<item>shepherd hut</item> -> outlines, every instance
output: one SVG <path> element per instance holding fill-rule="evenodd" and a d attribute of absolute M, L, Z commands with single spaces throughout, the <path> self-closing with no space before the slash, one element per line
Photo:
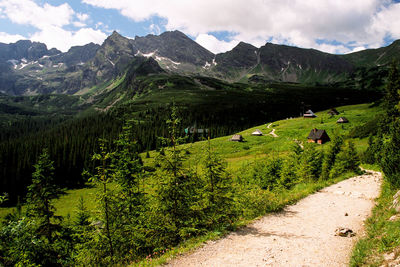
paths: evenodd
<path fill-rule="evenodd" d="M 330 141 L 330 139 L 328 135 L 325 130 L 317 129 L 315 128 L 311 130 L 309 135 L 308 136 L 308 142 L 319 143 L 317 144 L 322 144 L 326 142 Z"/>
<path fill-rule="evenodd" d="M 264 134 L 258 129 L 256 129 L 253 133 L 252 131 L 252 135 L 255 136 L 261 136 Z"/>
<path fill-rule="evenodd" d="M 307 111 L 303 114 L 304 119 L 305 118 L 313 118 L 317 117 L 313 112 L 312 110 L 309 110 Z"/>
<path fill-rule="evenodd" d="M 344 117 L 340 117 L 337 121 L 337 123 L 349 123 L 349 120 L 348 119 Z"/>
<path fill-rule="evenodd" d="M 332 116 L 341 114 L 334 108 L 332 108 L 327 114 Z"/>
<path fill-rule="evenodd" d="M 231 141 L 242 142 L 243 140 L 243 139 L 242 135 L 236 134 L 232 136 Z"/>

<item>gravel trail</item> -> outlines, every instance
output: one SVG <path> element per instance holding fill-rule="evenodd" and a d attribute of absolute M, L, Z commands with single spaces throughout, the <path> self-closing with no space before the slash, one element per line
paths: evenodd
<path fill-rule="evenodd" d="M 374 205 L 374 199 L 379 196 L 381 180 L 381 174 L 377 172 L 369 172 L 363 175 L 351 178 L 326 188 L 301 200 L 296 204 L 285 208 L 282 212 L 270 214 L 260 219 L 238 231 L 234 232 L 219 240 L 207 242 L 204 246 L 187 255 L 182 256 L 170 261 L 169 266 L 316 266 L 348 266 L 352 248 L 357 238 L 363 235 L 364 221 L 369 216 Z M 335 230 L 339 227 L 348 227 L 356 233 L 356 237 L 343 237 L 335 236 Z"/>

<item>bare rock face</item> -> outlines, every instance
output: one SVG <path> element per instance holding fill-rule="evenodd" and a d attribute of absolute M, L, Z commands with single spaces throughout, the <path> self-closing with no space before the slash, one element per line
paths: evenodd
<path fill-rule="evenodd" d="M 355 236 L 355 233 L 349 228 L 342 227 L 338 227 L 335 231 L 335 236 L 347 237 L 351 237 Z"/>

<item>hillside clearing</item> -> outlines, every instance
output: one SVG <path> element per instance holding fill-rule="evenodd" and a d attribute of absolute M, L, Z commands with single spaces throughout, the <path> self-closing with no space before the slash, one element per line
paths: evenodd
<path fill-rule="evenodd" d="M 204 246 L 193 253 L 171 261 L 168 266 L 348 266 L 352 247 L 357 239 L 363 235 L 365 219 L 370 216 L 374 201 L 379 195 L 382 176 L 379 172 L 368 172 L 363 175 L 348 179 L 324 189 L 300 201 L 296 204 L 285 208 L 282 212 L 271 214 L 264 217 L 236 232 L 230 234 L 224 238 L 217 241 L 209 241 Z M 335 230 L 339 227 L 348 227 L 356 233 L 356 237 L 343 237 L 335 236 Z"/>

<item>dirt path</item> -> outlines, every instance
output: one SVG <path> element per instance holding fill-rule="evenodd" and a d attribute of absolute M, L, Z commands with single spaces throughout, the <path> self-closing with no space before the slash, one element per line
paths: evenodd
<path fill-rule="evenodd" d="M 275 133 L 275 129 L 273 129 L 269 134 L 273 136 L 273 137 L 277 137 L 279 136 Z"/>
<path fill-rule="evenodd" d="M 272 130 L 269 134 L 273 136 L 274 137 L 280 137 L 275 133 L 275 129 L 272 129 Z M 273 124 L 271 123 L 269 124 L 268 124 L 267 128 L 271 128 L 269 127 Z"/>
<path fill-rule="evenodd" d="M 349 259 L 352 247 L 357 238 L 363 234 L 363 221 L 370 215 L 375 199 L 379 194 L 381 177 L 381 173 L 371 172 L 364 175 L 352 178 L 326 188 L 306 198 L 278 213 L 267 215 L 239 231 L 230 234 L 224 238 L 217 241 L 210 241 L 201 248 L 191 254 L 183 256 L 170 262 L 170 266 L 348 266 Z M 343 237 L 335 236 L 335 230 L 339 227 L 348 227 L 356 233 L 356 237 Z"/>

